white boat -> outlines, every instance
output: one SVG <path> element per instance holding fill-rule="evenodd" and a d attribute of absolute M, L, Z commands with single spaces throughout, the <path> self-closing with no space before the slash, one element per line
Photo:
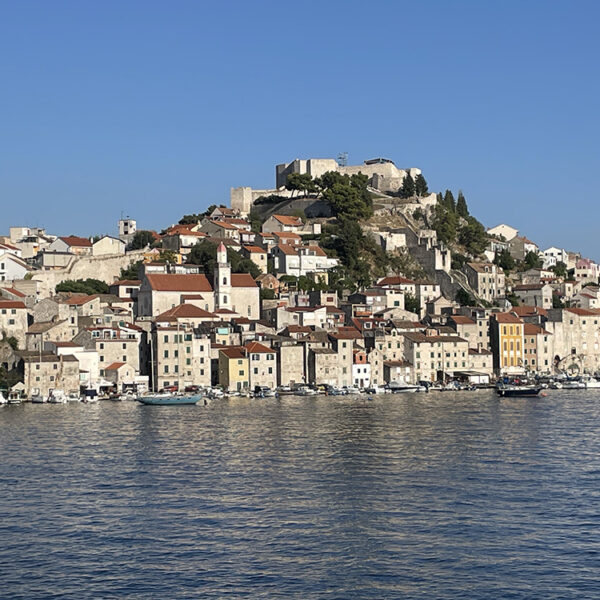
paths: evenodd
<path fill-rule="evenodd" d="M 8 401 L 4 396 L 0 390 L 0 405 L 3 405 L 1 406 L 8 404 Z"/>
<path fill-rule="evenodd" d="M 295 394 L 301 396 L 310 396 L 317 395 L 317 391 L 313 389 L 306 386 L 302 386 L 295 391 Z"/>
<path fill-rule="evenodd" d="M 31 402 L 34 403 L 44 403 L 48 402 L 48 398 L 44 396 L 41 394 L 34 394 L 31 398 Z"/>
<path fill-rule="evenodd" d="M 376 385 L 373 386 L 365 388 L 365 393 L 378 395 L 376 394 L 382 394 L 389 393 L 389 389 Z"/>
<path fill-rule="evenodd" d="M 568 380 L 564 382 L 563 383 L 562 388 L 565 389 L 571 390 L 576 389 L 585 389 L 587 385 L 583 382 L 579 380 L 573 379 L 575 380 Z"/>
<path fill-rule="evenodd" d="M 425 391 L 427 389 L 423 386 L 413 384 L 409 384 L 404 382 L 391 382 L 387 385 L 391 393 L 411 393 Z"/>
<path fill-rule="evenodd" d="M 48 403 L 59 404 L 67 403 L 67 397 L 64 392 L 65 391 L 59 390 L 52 390 L 48 397 Z"/>
<path fill-rule="evenodd" d="M 600 381 L 597 379 L 589 375 L 585 375 L 580 378 L 580 381 L 584 384 L 586 389 L 595 389 L 600 388 Z"/>
<path fill-rule="evenodd" d="M 360 389 L 355 386 L 344 386 L 343 391 L 344 389 L 345 393 L 351 395 L 349 394 L 355 395 L 360 393 Z"/>

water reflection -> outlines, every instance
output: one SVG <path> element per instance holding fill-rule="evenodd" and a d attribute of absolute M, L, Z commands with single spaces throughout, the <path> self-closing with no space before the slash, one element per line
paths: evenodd
<path fill-rule="evenodd" d="M 0 532 L 1 588 L 8 597 L 203 598 L 242 597 L 263 598 L 500 598 L 591 598 L 597 591 L 597 557 L 600 546 L 597 514 L 600 437 L 598 433 L 599 399 L 595 394 L 557 391 L 537 400 L 499 399 L 489 393 L 438 393 L 374 398 L 329 398 L 233 399 L 202 407 L 150 407 L 129 403 L 101 403 L 96 405 L 12 406 L 0 410 Z"/>

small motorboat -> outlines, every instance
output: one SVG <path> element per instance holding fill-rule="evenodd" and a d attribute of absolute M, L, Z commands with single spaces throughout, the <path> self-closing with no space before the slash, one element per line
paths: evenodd
<path fill-rule="evenodd" d="M 502 397 L 530 397 L 539 395 L 542 388 L 538 385 L 518 384 L 509 384 L 499 384 L 496 389 L 497 394 Z"/>
<path fill-rule="evenodd" d="M 47 403 L 49 399 L 41 394 L 35 394 L 31 396 L 31 402 L 36 404 L 43 403 Z"/>
<path fill-rule="evenodd" d="M 562 389 L 571 390 L 582 389 L 586 389 L 586 384 L 582 381 L 579 379 L 572 379 L 565 381 L 562 385 Z"/>
<path fill-rule="evenodd" d="M 0 390 L 0 406 L 3 406 L 8 404 L 8 401 L 4 396 Z"/>
<path fill-rule="evenodd" d="M 600 388 L 600 381 L 594 377 L 593 377 L 589 375 L 584 375 L 580 378 L 580 382 L 584 384 L 586 389 L 595 389 Z"/>
<path fill-rule="evenodd" d="M 391 382 L 387 385 L 391 393 L 410 393 L 426 391 L 426 388 L 423 386 L 414 384 L 410 384 L 403 382 Z"/>

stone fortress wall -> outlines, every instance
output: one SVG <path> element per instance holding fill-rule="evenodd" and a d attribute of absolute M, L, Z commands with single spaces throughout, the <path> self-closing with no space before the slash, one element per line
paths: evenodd
<path fill-rule="evenodd" d="M 367 161 L 360 165 L 353 165 L 341 166 L 335 159 L 311 158 L 309 159 L 296 159 L 288 163 L 276 165 L 275 170 L 275 178 L 276 188 L 268 190 L 257 190 L 250 187 L 231 188 L 231 207 L 245 214 L 249 213 L 256 199 L 262 196 L 267 196 L 273 194 L 290 197 L 292 193 L 284 189 L 288 176 L 293 173 L 302 174 L 308 173 L 314 178 L 322 176 L 325 172 L 334 171 L 350 175 L 361 173 L 369 177 L 369 184 L 374 188 L 383 192 L 397 192 L 402 185 L 404 179 L 409 172 L 414 179 L 422 171 L 416 168 L 400 169 L 391 161 L 386 159 L 375 159 Z"/>

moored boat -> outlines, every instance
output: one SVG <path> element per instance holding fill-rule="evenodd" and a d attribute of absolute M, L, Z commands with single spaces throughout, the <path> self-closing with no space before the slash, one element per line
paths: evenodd
<path fill-rule="evenodd" d="M 140 396 L 138 396 L 137 401 L 145 405 L 164 406 L 189 405 L 196 405 L 201 399 L 200 395 L 187 395 L 167 394 L 169 393 L 163 394 L 158 393 L 156 394 L 151 394 Z"/>
<path fill-rule="evenodd" d="M 538 385 L 518 384 L 512 384 L 499 384 L 496 389 L 498 395 L 504 397 L 530 397 L 539 395 L 542 388 Z"/>

